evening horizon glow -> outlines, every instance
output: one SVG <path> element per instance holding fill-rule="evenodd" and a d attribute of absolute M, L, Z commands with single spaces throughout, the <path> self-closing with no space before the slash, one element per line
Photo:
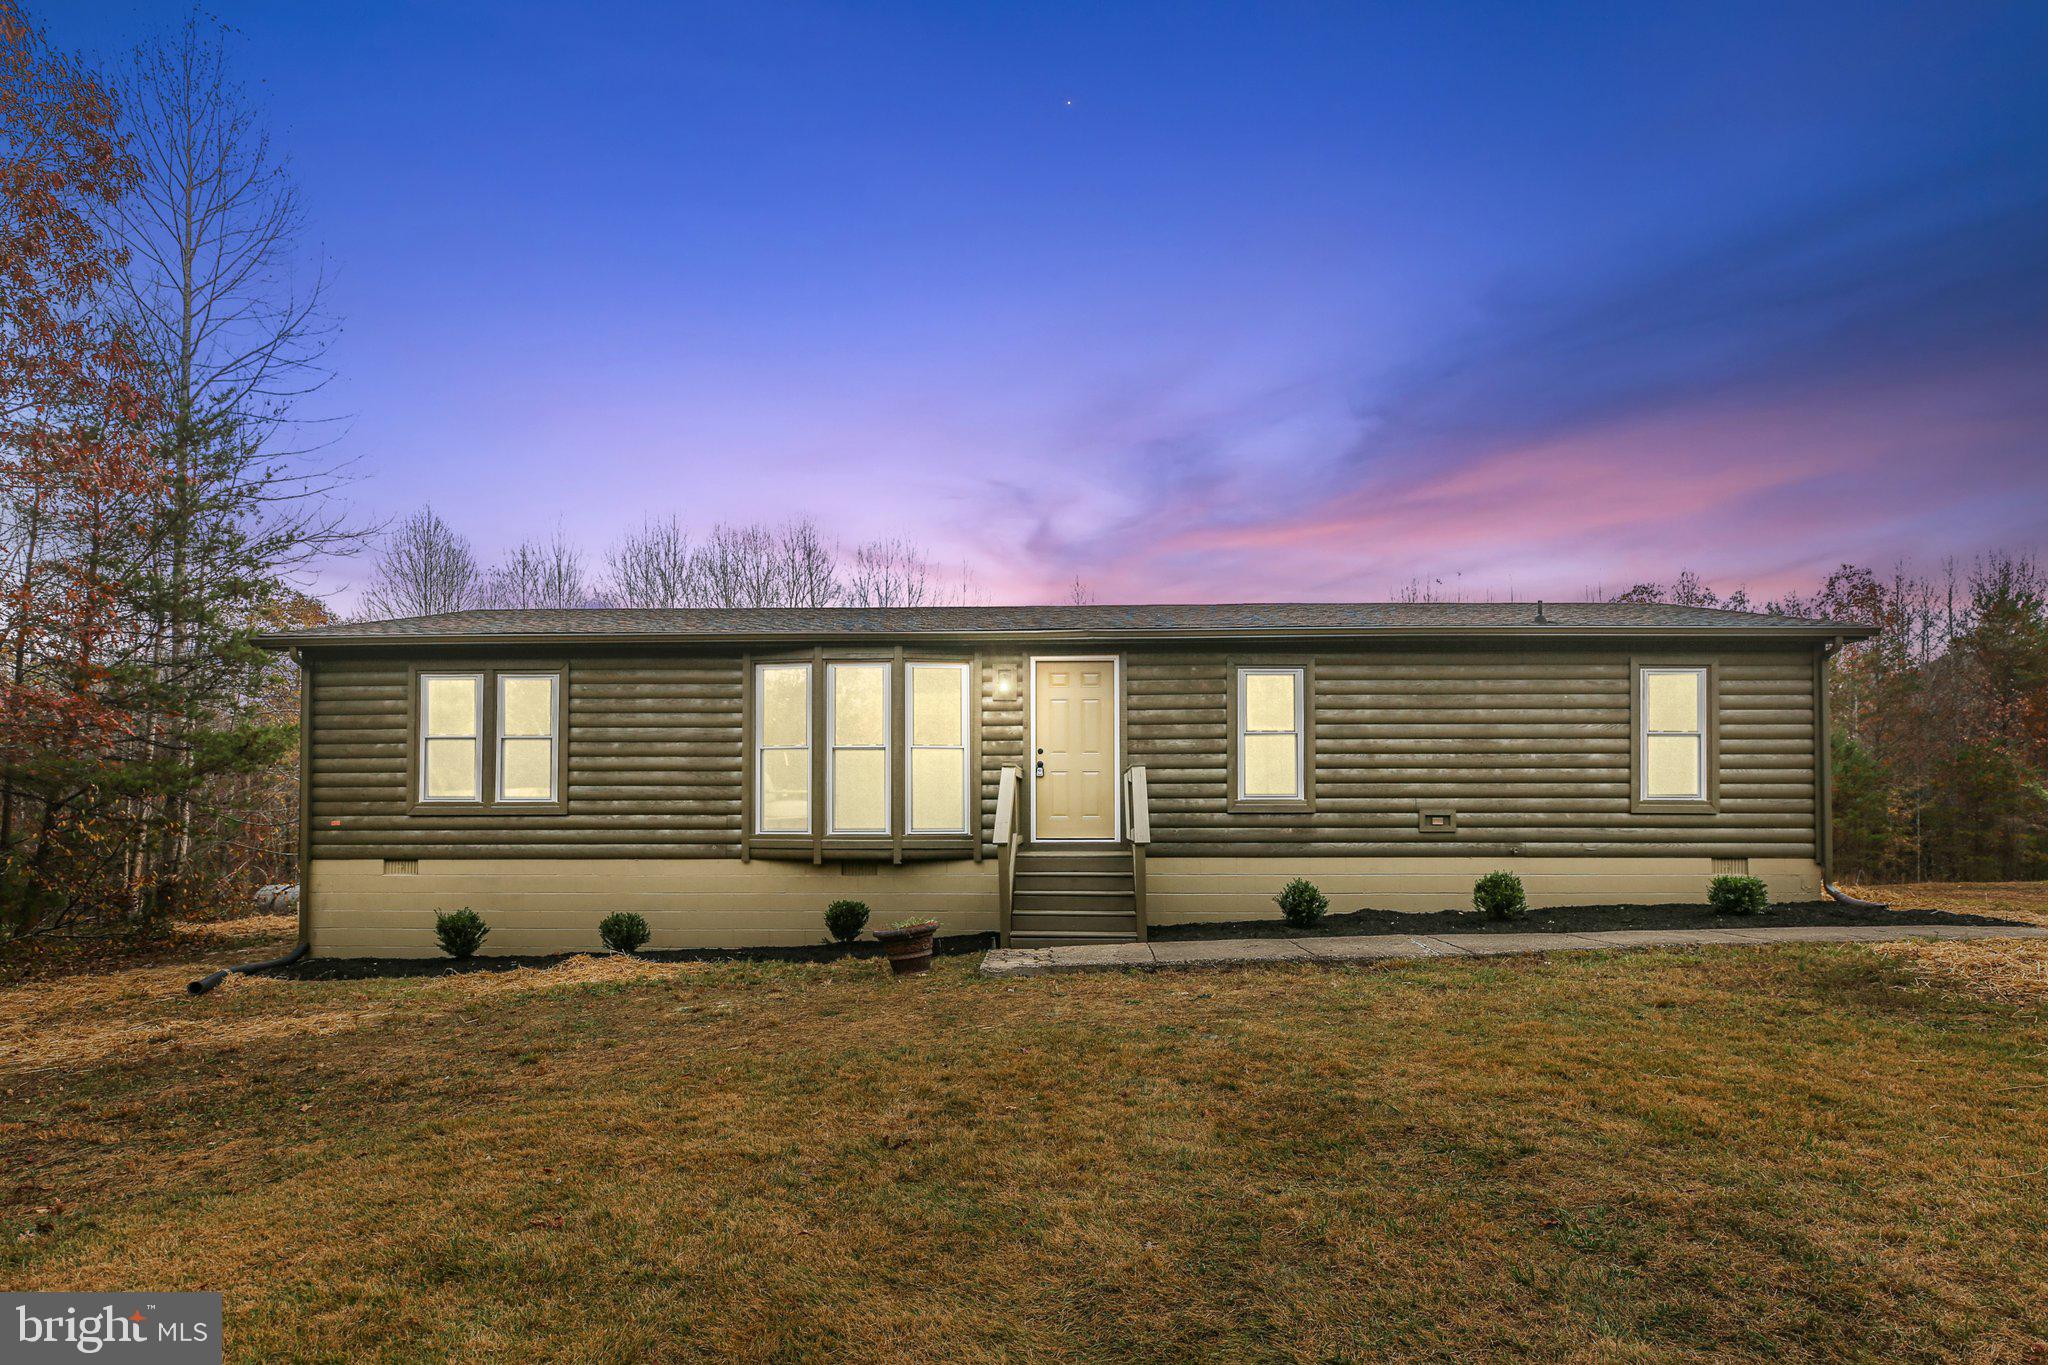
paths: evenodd
<path fill-rule="evenodd" d="M 544 5 L 276 7 L 224 3 L 237 70 L 268 104 L 334 285 L 336 381 L 307 414 L 334 417 L 358 515 L 386 521 L 429 502 L 490 557 L 559 523 L 592 557 L 645 515 L 675 512 L 689 527 L 810 515 L 845 542 L 900 535 L 971 571 L 990 602 L 1059 600 L 1076 576 L 1103 602 L 1383 598 L 1419 578 L 1452 595 L 1572 598 L 1690 569 L 1759 597 L 1811 586 L 1841 562 L 1918 565 L 2048 542 L 2048 25 L 2048 7 L 1722 6 L 1538 17 L 1527 7 L 626 5 L 570 26 Z M 39 13 L 55 42 L 108 57 L 182 18 L 181 6 L 82 0 Z M 319 586 L 349 604 L 366 563 L 329 565 Z"/>

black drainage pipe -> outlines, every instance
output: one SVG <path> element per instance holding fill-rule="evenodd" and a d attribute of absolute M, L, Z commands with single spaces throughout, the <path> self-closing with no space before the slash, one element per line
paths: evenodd
<path fill-rule="evenodd" d="M 1888 904 L 1866 900 L 1848 895 L 1833 884 L 1824 880 L 1823 884 L 1824 890 L 1829 897 L 1839 903 L 1855 908 L 1885 910 L 1890 908 Z"/>
<path fill-rule="evenodd" d="M 188 983 L 188 992 L 193 995 L 201 995 L 216 987 L 230 974 L 251 974 L 292 964 L 304 957 L 309 950 L 310 944 L 300 943 L 289 953 L 275 959 L 218 970 Z"/>

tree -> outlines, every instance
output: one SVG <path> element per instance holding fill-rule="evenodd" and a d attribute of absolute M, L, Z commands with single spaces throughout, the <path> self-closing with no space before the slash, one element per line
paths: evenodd
<path fill-rule="evenodd" d="M 460 611 L 480 605 L 485 595 L 485 583 L 468 540 L 448 526 L 429 505 L 407 517 L 387 539 L 362 602 L 371 617 L 408 617 Z"/>
<path fill-rule="evenodd" d="M 559 524 L 547 540 L 523 540 L 490 575 L 484 594 L 486 605 L 503 608 L 572 608 L 590 605 L 590 594 L 586 579 L 581 550 L 569 541 Z"/>
<path fill-rule="evenodd" d="M 614 605 L 638 608 L 678 608 L 694 605 L 697 597 L 690 539 L 672 513 L 662 518 L 647 518 L 640 527 L 627 533 L 607 556 L 608 575 L 603 595 Z"/>
<path fill-rule="evenodd" d="M 15 935 L 60 923 L 90 901 L 119 903 L 122 842 L 102 837 L 104 815 L 124 809 L 134 791 L 135 634 L 129 627 L 130 589 L 142 549 L 137 537 L 160 486 L 147 435 L 152 396 L 133 339 L 107 304 L 125 257 L 100 217 L 133 187 L 138 169 L 122 135 L 113 94 L 75 62 L 55 53 L 12 0 L 0 0 L 0 636 L 6 663 L 0 678 L 0 924 Z"/>

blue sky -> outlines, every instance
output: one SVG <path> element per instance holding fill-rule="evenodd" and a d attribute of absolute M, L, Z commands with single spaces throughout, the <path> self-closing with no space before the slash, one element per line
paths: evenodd
<path fill-rule="evenodd" d="M 1472 594 L 1571 595 L 1691 568 L 1766 590 L 1808 582 L 1845 558 L 1883 565 L 2048 541 L 2048 5 L 824 5 L 236 4 L 216 5 L 294 163 L 343 327 L 321 411 L 347 416 L 337 452 L 358 462 L 352 500 L 373 517 L 431 502 L 489 552 L 559 522 L 595 549 L 648 511 L 699 524 L 810 513 L 846 539 L 902 533 L 973 569 L 994 601 L 1054 596 L 1077 573 L 1104 599 L 1381 597 L 1418 575 Z M 74 0 L 41 16 L 58 42 L 108 54 L 183 17 L 179 6 Z"/>

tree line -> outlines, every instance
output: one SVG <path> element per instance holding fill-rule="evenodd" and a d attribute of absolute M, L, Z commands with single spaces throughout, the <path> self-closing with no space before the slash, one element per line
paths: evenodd
<path fill-rule="evenodd" d="M 362 596 L 362 614 L 372 619 L 435 614 L 479 608 L 904 607 L 970 604 L 982 600 L 975 578 L 966 566 L 948 572 L 919 547 L 904 538 L 877 539 L 845 548 L 808 517 L 778 523 L 717 524 L 696 538 L 672 515 L 651 517 L 613 543 L 596 564 L 558 528 L 547 536 L 521 540 L 494 564 L 483 563 L 468 538 L 426 506 L 400 522 L 383 541 Z"/>

